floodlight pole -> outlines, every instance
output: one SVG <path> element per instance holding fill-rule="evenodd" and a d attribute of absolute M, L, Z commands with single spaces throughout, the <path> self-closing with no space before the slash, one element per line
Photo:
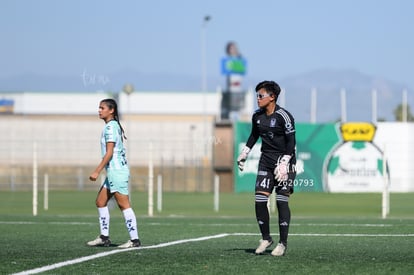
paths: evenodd
<path fill-rule="evenodd" d="M 345 89 L 341 89 L 340 94 L 341 92 L 341 122 L 343 123 L 347 121 L 346 103 L 346 91 Z"/>
<path fill-rule="evenodd" d="M 372 122 L 375 124 L 377 124 L 378 117 L 377 112 L 377 91 L 378 90 L 374 89 L 372 91 Z"/>
<path fill-rule="evenodd" d="M 203 138 L 206 139 L 207 135 L 207 61 L 206 63 L 207 57 L 206 58 L 207 54 L 206 55 L 207 49 L 207 40 L 206 36 L 207 24 L 211 19 L 210 15 L 206 15 L 203 19 L 201 31 L 201 46 L 202 68 L 202 85 L 201 85 L 203 96 L 203 100 L 202 98 L 203 103 L 204 129 L 204 133 Z M 204 157 L 207 158 L 207 145 L 205 140 L 204 143 Z"/>
<path fill-rule="evenodd" d="M 131 131 L 130 123 L 131 117 L 130 100 L 130 96 L 133 92 L 134 90 L 134 86 L 131 84 L 125 84 L 123 88 L 123 92 L 127 95 L 127 106 L 128 104 L 127 111 L 128 115 L 127 124 L 128 131 Z M 132 200 L 132 193 L 131 176 L 128 182 L 129 195 L 129 199 Z M 130 143 L 129 139 L 127 139 L 127 147 L 128 153 L 131 152 Z M 128 158 L 130 158 L 130 155 L 128 155 Z"/>
<path fill-rule="evenodd" d="M 207 43 L 206 34 L 207 24 L 210 20 L 212 18 L 208 15 L 206 15 L 203 19 L 202 27 L 201 32 L 201 45 L 202 65 L 202 90 L 203 92 L 207 91 L 207 76 L 206 53 Z"/>
<path fill-rule="evenodd" d="M 316 117 L 317 107 L 317 92 L 316 88 L 312 88 L 311 93 L 311 98 L 310 119 L 310 123 L 316 123 L 317 119 Z"/>

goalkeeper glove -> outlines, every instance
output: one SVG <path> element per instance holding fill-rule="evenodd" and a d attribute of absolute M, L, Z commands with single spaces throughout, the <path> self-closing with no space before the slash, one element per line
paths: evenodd
<path fill-rule="evenodd" d="M 275 179 L 278 181 L 286 181 L 288 178 L 289 162 L 291 158 L 291 156 L 287 155 L 283 155 L 283 157 L 279 159 L 274 171 Z"/>
<path fill-rule="evenodd" d="M 246 146 L 245 146 L 239 156 L 238 155 L 237 163 L 240 171 L 243 171 L 245 162 L 250 151 L 250 148 Z"/>

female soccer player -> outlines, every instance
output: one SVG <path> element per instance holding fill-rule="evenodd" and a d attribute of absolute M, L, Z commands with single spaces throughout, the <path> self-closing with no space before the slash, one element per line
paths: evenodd
<path fill-rule="evenodd" d="M 99 117 L 106 123 L 101 136 L 101 145 L 102 159 L 98 166 L 91 174 L 89 179 L 95 182 L 101 172 L 105 167 L 107 176 L 103 184 L 100 188 L 96 200 L 96 204 L 99 213 L 100 235 L 94 240 L 87 243 L 90 246 L 110 246 L 109 231 L 110 217 L 109 210 L 107 206 L 109 200 L 114 197 L 125 218 L 125 222 L 130 238 L 126 243 L 119 246 L 121 248 L 139 247 L 141 244 L 139 239 L 136 218 L 135 214 L 130 204 L 129 197 L 128 183 L 130 174 L 122 139 L 126 138 L 122 127 L 119 121 L 118 109 L 116 101 L 112 99 L 105 99 L 100 102 L 99 109 Z"/>
<path fill-rule="evenodd" d="M 269 220 L 270 220 L 267 204 L 270 195 L 275 188 L 279 220 L 279 234 L 280 238 L 276 248 L 270 253 L 274 256 L 280 256 L 284 255 L 287 247 L 287 242 L 290 219 L 290 209 L 288 203 L 289 197 L 293 192 L 294 179 L 296 175 L 295 168 L 296 161 L 295 152 L 296 143 L 295 136 L 295 126 L 293 117 L 290 113 L 276 104 L 276 102 L 281 91 L 279 85 L 273 81 L 263 81 L 258 84 L 255 89 L 259 108 L 252 116 L 252 130 L 245 146 L 237 160 L 239 168 L 242 171 L 248 155 L 251 149 L 255 144 L 260 136 L 262 141 L 261 150 L 261 156 L 259 162 L 255 188 L 255 206 L 256 218 L 262 235 L 262 239 L 255 253 L 261 254 L 274 243 L 270 234 Z"/>

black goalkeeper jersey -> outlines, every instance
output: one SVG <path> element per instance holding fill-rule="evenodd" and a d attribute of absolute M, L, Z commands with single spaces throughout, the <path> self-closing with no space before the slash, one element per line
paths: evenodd
<path fill-rule="evenodd" d="M 262 161 L 264 161 L 266 165 L 276 165 L 278 158 L 282 155 L 290 155 L 292 158 L 290 162 L 292 164 L 296 163 L 295 152 L 296 143 L 295 136 L 295 125 L 293 116 L 286 110 L 280 106 L 276 105 L 275 111 L 271 115 L 267 115 L 265 109 L 259 109 L 252 115 L 252 128 L 251 133 L 247 141 L 246 146 L 252 148 L 260 136 L 262 140 L 261 150 L 262 154 Z"/>

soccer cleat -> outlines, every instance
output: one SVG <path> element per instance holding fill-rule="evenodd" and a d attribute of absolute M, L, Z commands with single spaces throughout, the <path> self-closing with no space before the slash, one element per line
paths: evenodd
<path fill-rule="evenodd" d="M 129 240 L 124 244 L 118 246 L 118 248 L 127 248 L 140 247 L 141 245 L 141 243 L 139 239 L 135 239 L 137 240 Z"/>
<path fill-rule="evenodd" d="M 255 254 L 262 254 L 266 249 L 267 248 L 273 244 L 273 240 L 271 239 L 269 240 L 260 240 L 260 244 L 255 251 Z"/>
<path fill-rule="evenodd" d="M 100 246 L 109 247 L 111 245 L 111 241 L 110 241 L 109 237 L 106 237 L 102 235 L 100 235 L 94 240 L 87 242 L 87 245 L 90 246 Z"/>
<path fill-rule="evenodd" d="M 276 256 L 283 256 L 285 255 L 286 247 L 284 244 L 280 243 L 278 243 L 276 247 L 271 253 L 271 255 Z"/>

